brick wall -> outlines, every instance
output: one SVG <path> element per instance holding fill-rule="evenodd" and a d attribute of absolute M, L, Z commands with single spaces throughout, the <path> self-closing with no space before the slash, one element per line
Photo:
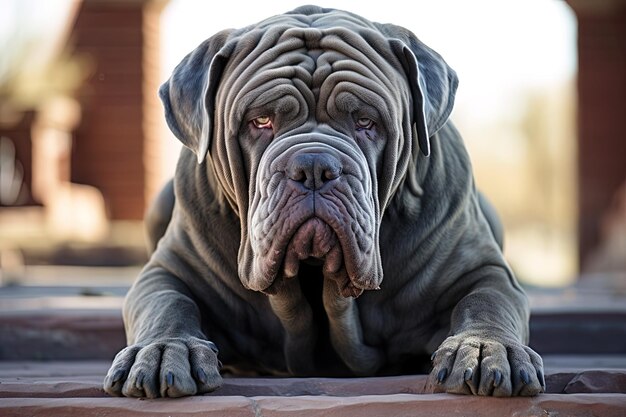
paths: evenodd
<path fill-rule="evenodd" d="M 579 243 L 580 257 L 583 269 L 591 252 L 599 244 L 601 220 L 620 185 L 626 182 L 626 0 L 567 0 L 577 15 L 578 23 L 578 145 Z"/>
<path fill-rule="evenodd" d="M 142 219 L 146 204 L 146 194 L 150 194 L 148 177 L 152 160 L 145 157 L 147 151 L 151 150 L 157 141 L 158 130 L 151 128 L 157 119 L 154 115 L 161 114 L 160 104 L 151 96 L 157 97 L 159 69 L 158 50 L 158 16 L 165 2 L 145 0 L 122 1 L 86 0 L 82 4 L 72 32 L 73 51 L 89 62 L 89 73 L 87 81 L 80 93 L 79 99 L 83 107 L 82 121 L 76 132 L 72 157 L 72 181 L 96 186 L 104 195 L 110 219 Z"/>

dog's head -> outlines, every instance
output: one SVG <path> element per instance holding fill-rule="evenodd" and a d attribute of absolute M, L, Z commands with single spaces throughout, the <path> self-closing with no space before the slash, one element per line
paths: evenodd
<path fill-rule="evenodd" d="M 239 276 L 245 287 L 255 290 L 272 292 L 272 286 L 297 275 L 300 262 L 314 262 L 321 265 L 325 277 L 336 280 L 344 296 L 357 296 L 364 290 L 378 288 L 383 278 L 378 236 L 383 211 L 402 182 L 409 166 L 420 151 L 427 156 L 430 151 L 429 138 L 445 123 L 451 111 L 457 83 L 456 76 L 439 55 L 424 45 L 408 30 L 396 26 L 377 24 L 347 12 L 306 6 L 240 30 L 223 31 L 208 39 L 182 61 L 160 91 L 168 124 L 175 135 L 197 155 L 198 161 L 212 171 L 241 222 L 241 243 L 239 253 Z"/>

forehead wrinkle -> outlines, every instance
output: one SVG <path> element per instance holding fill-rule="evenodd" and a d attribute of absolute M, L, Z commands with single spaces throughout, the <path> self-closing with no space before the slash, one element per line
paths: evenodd
<path fill-rule="evenodd" d="M 237 49 L 229 61 L 233 63 L 224 70 L 229 75 L 222 81 L 219 94 L 225 95 L 223 102 L 225 110 L 232 109 L 241 93 L 246 90 L 262 84 L 274 76 L 281 76 L 289 79 L 295 76 L 303 77 L 304 81 L 311 83 L 307 79 L 307 73 L 312 73 L 314 64 L 304 53 L 296 53 L 300 49 L 304 51 L 304 42 L 298 38 L 292 37 L 280 39 L 286 28 L 273 28 L 259 38 L 258 32 L 253 31 L 242 36 L 238 43 Z M 272 76 L 264 75 L 269 71 Z M 256 42 L 256 47 L 249 47 Z M 238 92 L 236 95 L 231 92 Z"/>
<path fill-rule="evenodd" d="M 394 91 L 402 88 L 397 77 L 389 77 L 389 72 L 399 72 L 390 62 L 386 46 L 389 40 L 369 22 L 364 22 L 357 17 L 342 13 L 339 17 L 322 14 L 309 16 L 278 16 L 267 20 L 241 33 L 239 42 L 244 48 L 237 47 L 235 53 L 243 59 L 238 65 L 234 66 L 223 89 L 226 93 L 225 109 L 232 109 L 234 105 L 239 105 L 239 98 L 254 88 L 258 88 L 276 77 L 284 78 L 285 82 L 292 82 L 295 78 L 304 82 L 297 85 L 299 90 L 306 86 L 304 93 L 312 110 L 318 107 L 320 92 L 330 75 L 338 71 L 353 72 L 384 87 L 387 91 Z M 228 91 L 238 91 L 240 94 L 229 94 Z"/>
<path fill-rule="evenodd" d="M 402 77 L 389 76 L 398 72 L 385 57 L 380 55 L 367 41 L 357 34 L 345 37 L 343 31 L 331 31 L 320 41 L 324 51 L 318 58 L 317 69 L 313 76 L 315 88 L 320 91 L 318 100 L 318 104 L 325 103 L 326 107 L 317 109 L 316 113 L 321 117 L 324 112 L 333 119 L 338 116 L 334 110 L 334 101 L 340 92 L 352 93 L 359 101 L 365 105 L 374 107 L 380 116 L 387 121 L 388 129 L 394 129 L 390 122 L 396 119 L 389 113 L 389 109 L 397 107 L 398 103 L 392 101 L 402 100 Z M 363 89 L 373 93 L 369 96 Z"/>
<path fill-rule="evenodd" d="M 389 74 L 399 72 L 389 61 L 390 57 L 385 53 L 381 53 L 380 49 L 386 49 L 373 47 L 381 42 L 387 44 L 387 40 L 382 35 L 375 32 L 369 31 L 363 34 L 347 31 L 343 28 L 336 28 L 328 33 L 321 41 L 321 47 L 326 50 L 338 52 L 340 58 L 330 62 L 335 68 L 340 61 L 346 63 L 356 62 L 362 67 L 367 69 L 377 80 L 386 84 L 389 89 L 395 88 L 391 84 Z"/>
<path fill-rule="evenodd" d="M 337 10 L 333 10 L 332 13 L 319 13 L 307 15 L 301 14 L 283 14 L 270 17 L 252 26 L 265 29 L 279 25 L 288 25 L 292 27 L 325 29 L 339 26 L 342 27 L 348 27 L 353 29 L 366 27 L 374 29 L 375 25 L 371 22 L 361 17 L 346 11 Z"/>
<path fill-rule="evenodd" d="M 305 97 L 305 101 L 312 106 L 310 89 L 311 83 L 311 71 L 305 67 L 312 67 L 312 59 L 302 52 L 290 54 L 285 63 L 271 63 L 257 71 L 253 72 L 249 78 L 241 80 L 237 83 L 240 87 L 232 97 L 225 105 L 231 126 L 238 125 L 240 119 L 251 107 L 263 106 L 275 100 L 266 98 L 282 96 L 287 91 L 292 91 L 292 95 L 297 95 L 298 92 Z M 262 96 L 267 97 L 258 103 L 258 98 Z M 307 62 L 306 66 L 298 64 L 303 62 Z"/>

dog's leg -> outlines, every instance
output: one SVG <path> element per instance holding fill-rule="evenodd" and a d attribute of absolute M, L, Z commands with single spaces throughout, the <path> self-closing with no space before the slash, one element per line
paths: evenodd
<path fill-rule="evenodd" d="M 289 372 L 295 375 L 310 375 L 314 372 L 313 353 L 317 337 L 317 330 L 314 323 L 312 309 L 303 294 L 298 278 L 283 278 L 277 289 L 276 293 L 269 296 L 271 307 L 281 322 L 286 333 L 284 351 Z"/>
<path fill-rule="evenodd" d="M 490 202 L 484 195 L 482 192 L 477 192 L 478 198 L 479 206 L 482 212 L 499 247 L 502 249 L 504 244 L 504 229 L 497 212 L 495 208 Z"/>
<path fill-rule="evenodd" d="M 354 298 L 341 296 L 336 280 L 331 279 L 324 279 L 323 298 L 324 307 L 328 317 L 331 343 L 344 362 L 355 374 L 364 376 L 373 375 L 382 366 L 384 358 L 382 352 L 364 343 L 362 329 L 358 313 L 358 308 Z"/>
<path fill-rule="evenodd" d="M 452 310 L 450 336 L 444 341 L 433 355 L 433 369 L 429 378 L 429 385 L 432 391 L 494 396 L 533 396 L 545 390 L 545 384 L 541 357 L 526 345 L 528 334 L 528 310 L 526 298 L 516 285 L 511 285 L 508 275 L 502 267 L 491 266 L 483 268 L 463 278 L 474 284 L 472 289 Z"/>
<path fill-rule="evenodd" d="M 171 219 L 175 203 L 174 186 L 174 181 L 170 180 L 165 185 L 151 204 L 146 213 L 144 219 L 147 241 L 148 249 L 148 253 L 152 254 L 155 250 L 159 240 L 163 237 Z"/>
<path fill-rule="evenodd" d="M 116 357 L 104 381 L 104 389 L 108 394 L 138 397 L 177 397 L 213 391 L 222 385 L 216 346 L 205 337 L 201 330 L 200 312 L 192 297 L 188 288 L 179 280 L 160 268 L 146 269 L 129 292 L 124 307 L 124 314 L 128 344 Z"/>

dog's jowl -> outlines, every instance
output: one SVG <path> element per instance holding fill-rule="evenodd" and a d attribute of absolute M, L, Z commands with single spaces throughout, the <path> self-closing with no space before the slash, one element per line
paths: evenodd
<path fill-rule="evenodd" d="M 545 387 L 541 358 L 527 346 L 529 313 L 526 298 L 501 253 L 501 227 L 485 199 L 475 189 L 469 159 L 459 134 L 448 119 L 453 106 L 458 77 L 440 56 L 403 27 L 376 23 L 346 12 L 307 6 L 239 30 L 226 30 L 212 36 L 184 58 L 160 90 L 167 122 L 174 135 L 184 144 L 173 181 L 164 188 L 146 217 L 153 254 L 128 294 L 123 312 L 129 346 L 117 355 L 103 384 L 109 394 L 142 397 L 173 397 L 206 393 L 221 387 L 221 372 L 256 372 L 263 375 L 336 376 L 392 375 L 430 370 L 429 388 L 436 392 L 502 396 L 539 394 Z"/>

